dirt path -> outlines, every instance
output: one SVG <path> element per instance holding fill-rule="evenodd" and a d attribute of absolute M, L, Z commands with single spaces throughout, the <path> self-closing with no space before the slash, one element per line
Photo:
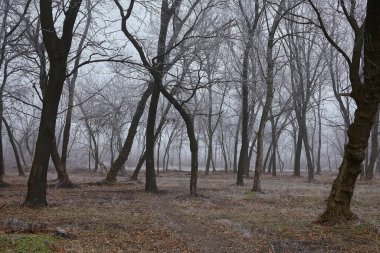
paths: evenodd
<path fill-rule="evenodd" d="M 197 219 L 192 219 L 189 215 L 182 212 L 181 210 L 174 208 L 177 204 L 176 202 L 181 200 L 173 200 L 173 194 L 168 194 L 163 198 L 155 198 L 151 205 L 156 211 L 157 218 L 160 225 L 164 226 L 174 233 L 178 234 L 188 242 L 190 252 L 233 252 L 233 243 L 230 239 L 213 232 L 206 224 L 201 222 Z"/>
<path fill-rule="evenodd" d="M 192 197 L 188 196 L 183 187 L 175 187 L 171 186 L 169 190 L 153 198 L 149 208 L 155 209 L 155 214 L 158 224 L 168 229 L 173 233 L 177 234 L 188 243 L 190 252 L 241 252 L 256 252 L 260 249 L 248 245 L 239 243 L 236 237 L 231 237 L 231 233 L 226 230 L 232 226 L 239 227 L 239 224 L 231 224 L 231 222 L 221 217 L 211 220 L 199 215 L 201 211 L 193 207 L 190 203 L 197 202 L 202 203 L 211 201 L 208 196 Z M 237 228 L 239 234 L 243 234 L 243 237 L 251 237 L 250 232 L 244 229 L 241 231 Z"/>

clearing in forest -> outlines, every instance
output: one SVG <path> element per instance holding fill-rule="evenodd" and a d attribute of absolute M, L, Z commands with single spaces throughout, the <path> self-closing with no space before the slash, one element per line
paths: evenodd
<path fill-rule="evenodd" d="M 282 175 L 277 177 L 263 176 L 264 195 L 251 192 L 252 181 L 246 179 L 246 187 L 234 186 L 236 174 L 214 173 L 207 177 L 200 175 L 199 182 L 200 197 L 188 197 L 189 176 L 187 172 L 167 172 L 158 177 L 159 194 L 144 193 L 144 185 L 139 182 L 131 182 L 121 176 L 118 183 L 112 186 L 96 186 L 88 183 L 100 181 L 105 176 L 88 173 L 80 173 L 72 174 L 72 180 L 80 185 L 78 189 L 48 189 L 49 207 L 42 209 L 30 209 L 21 206 L 26 194 L 26 179 L 10 175 L 5 178 L 13 186 L 0 189 L 0 252 L 243 252 L 380 252 L 380 179 L 369 181 L 359 181 L 353 200 L 352 209 L 359 215 L 360 219 L 343 225 L 321 225 L 315 222 L 323 210 L 325 198 L 328 194 L 335 175 L 331 174 L 318 175 L 313 183 L 307 183 L 304 178 L 296 178 L 289 175 Z"/>

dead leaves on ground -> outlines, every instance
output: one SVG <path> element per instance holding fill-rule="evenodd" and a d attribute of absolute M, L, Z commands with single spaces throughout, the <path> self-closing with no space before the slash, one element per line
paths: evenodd
<path fill-rule="evenodd" d="M 55 245 L 54 252 L 206 252 L 211 249 L 216 252 L 380 252 L 379 216 L 380 202 L 378 198 L 380 192 L 379 181 L 358 185 L 353 202 L 354 211 L 363 219 L 349 224 L 330 226 L 322 226 L 314 222 L 324 207 L 324 200 L 329 190 L 333 175 L 318 177 L 318 183 L 307 183 L 301 178 L 282 176 L 275 179 L 269 176 L 264 177 L 263 184 L 266 194 L 258 194 L 250 192 L 250 187 L 238 187 L 234 185 L 234 175 L 215 174 L 205 178 L 200 177 L 199 186 L 201 197 L 188 197 L 187 175 L 179 173 L 164 173 L 158 180 L 159 188 L 163 190 L 164 194 L 148 194 L 144 192 L 142 184 L 118 183 L 108 186 L 100 186 L 89 184 L 93 180 L 101 180 L 88 174 L 77 176 L 73 175 L 71 179 L 82 187 L 73 189 L 48 189 L 49 207 L 41 210 L 32 210 L 21 206 L 26 191 L 25 178 L 7 178 L 13 185 L 0 191 L 0 203 L 1 233 L 34 234 L 48 234 L 63 239 L 63 246 Z"/>

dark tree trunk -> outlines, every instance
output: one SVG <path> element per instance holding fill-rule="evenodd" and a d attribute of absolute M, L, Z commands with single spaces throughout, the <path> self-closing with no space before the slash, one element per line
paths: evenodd
<path fill-rule="evenodd" d="M 248 147 L 249 143 L 248 136 L 249 111 L 248 100 L 249 93 L 248 84 L 248 76 L 249 58 L 249 54 L 251 50 L 252 42 L 250 38 L 246 44 L 246 48 L 244 52 L 243 64 L 242 83 L 242 102 L 241 113 L 242 117 L 241 130 L 241 138 L 242 136 L 240 154 L 239 158 L 237 176 L 237 180 L 236 185 L 240 186 L 244 186 L 244 172 L 247 171 L 248 161 Z"/>
<path fill-rule="evenodd" d="M 138 179 L 138 175 L 141 170 L 142 166 L 144 163 L 146 159 L 146 151 L 144 151 L 142 155 L 140 157 L 137 165 L 136 166 L 136 167 L 130 179 L 133 181 L 137 180 Z"/>
<path fill-rule="evenodd" d="M 55 143 L 53 142 L 55 135 L 55 129 L 58 106 L 65 78 L 66 70 L 66 60 L 64 63 L 56 62 L 52 59 L 50 59 L 49 84 L 43 102 L 43 106 L 39 131 L 37 139 L 36 148 L 31 170 L 28 181 L 28 191 L 24 204 L 28 206 L 37 207 L 47 206 L 46 194 L 47 180 L 47 174 L 50 156 L 50 152 L 45 152 L 48 150 L 56 149 Z"/>
<path fill-rule="evenodd" d="M 294 176 L 299 177 L 301 176 L 301 161 L 302 143 L 302 134 L 301 129 L 299 129 L 298 138 L 297 136 L 297 141 L 295 149 L 294 162 Z"/>
<path fill-rule="evenodd" d="M 360 168 L 365 156 L 365 150 L 368 145 L 369 136 L 378 111 L 380 96 L 380 72 L 379 68 L 380 64 L 380 30 L 378 25 L 380 22 L 380 1 L 372 0 L 367 0 L 367 16 L 365 21 L 364 44 L 364 85 L 355 82 L 355 78 L 351 78 L 352 84 L 352 91 L 351 95 L 354 99 L 357 105 L 354 121 L 347 130 L 348 138 L 348 142 L 345 148 L 343 161 L 339 169 L 339 173 L 333 184 L 331 192 L 327 202 L 326 210 L 321 217 L 321 221 L 344 221 L 356 218 L 356 216 L 351 210 L 350 206 L 356 181 L 360 172 Z M 350 72 L 351 77 L 357 73 Z"/>
<path fill-rule="evenodd" d="M 277 139 L 276 126 L 275 121 L 273 115 L 271 115 L 270 119 L 272 130 L 271 128 L 272 145 L 272 152 L 271 156 L 272 164 L 272 176 L 277 176 L 276 160 L 277 148 Z"/>
<path fill-rule="evenodd" d="M 167 115 L 171 107 L 171 104 L 168 104 L 166 107 L 160 120 L 160 122 L 156 130 L 154 137 L 154 141 L 156 141 L 160 134 L 165 124 Z M 136 180 L 138 179 L 138 175 L 145 161 L 146 157 L 146 150 L 143 150 L 143 152 L 139 159 L 138 163 L 130 179 L 132 180 Z"/>
<path fill-rule="evenodd" d="M 51 158 L 56 169 L 56 171 L 58 175 L 58 182 L 59 180 L 58 187 L 61 188 L 71 188 L 74 186 L 73 185 L 70 180 L 66 170 L 64 167 L 64 166 L 61 161 L 61 159 L 59 155 L 56 140 L 55 136 L 53 139 L 53 143 L 51 151 Z"/>
<path fill-rule="evenodd" d="M 162 135 L 160 135 L 158 140 L 157 151 L 156 166 L 157 176 L 159 175 L 160 161 L 160 152 L 162 137 Z"/>
<path fill-rule="evenodd" d="M 182 128 L 181 133 L 179 146 L 178 153 L 178 168 L 180 172 L 182 169 L 182 160 L 181 156 L 183 143 L 183 130 Z"/>
<path fill-rule="evenodd" d="M 198 195 L 197 189 L 198 169 L 198 144 L 197 139 L 195 135 L 194 121 L 193 116 L 189 114 L 182 104 L 179 103 L 164 87 L 160 86 L 161 93 L 165 96 L 167 100 L 171 103 L 180 114 L 185 123 L 190 144 L 191 160 L 191 166 L 190 189 L 190 195 L 194 196 Z"/>
<path fill-rule="evenodd" d="M 316 164 L 317 166 L 316 174 L 320 175 L 321 173 L 321 158 L 322 140 L 322 114 L 321 110 L 322 90 L 322 85 L 319 86 L 318 95 L 318 104 L 317 108 L 318 112 L 318 147 Z"/>
<path fill-rule="evenodd" d="M 261 172 L 265 173 L 267 167 L 267 169 L 267 173 L 271 173 L 271 162 L 270 160 L 269 165 L 268 163 L 269 158 L 271 153 L 273 143 L 271 142 L 269 146 L 265 157 L 263 167 L 263 171 Z M 268 167 L 267 165 L 268 164 Z"/>
<path fill-rule="evenodd" d="M 24 205 L 34 207 L 41 207 L 47 205 L 46 195 L 47 179 L 47 174 L 50 156 L 50 152 L 46 151 L 53 149 L 57 113 L 64 82 L 66 77 L 67 59 L 70 49 L 72 40 L 74 24 L 81 4 L 81 0 L 71 0 L 66 13 L 63 27 L 62 38 L 59 38 L 55 32 L 52 6 L 52 2 L 47 0 L 40 0 L 40 17 L 44 43 L 48 53 L 50 64 L 49 77 L 47 89 L 43 101 L 43 105 L 39 130 L 36 145 L 35 153 L 28 181 L 28 190 Z"/>
<path fill-rule="evenodd" d="M 156 182 L 155 168 L 154 159 L 154 151 L 155 141 L 154 137 L 155 131 L 155 126 L 157 110 L 160 92 L 159 89 L 159 84 L 155 83 L 152 89 L 152 94 L 150 103 L 147 123 L 146 132 L 146 162 L 145 160 L 146 168 L 146 175 L 145 190 L 149 192 L 157 192 L 158 190 Z"/>
<path fill-rule="evenodd" d="M 105 181 L 109 183 L 113 183 L 116 182 L 116 177 L 119 171 L 120 171 L 127 160 L 132 147 L 134 138 L 136 134 L 139 123 L 144 111 L 146 103 L 152 92 L 151 85 L 145 91 L 142 96 L 138 104 L 135 112 L 132 119 L 128 132 L 127 137 L 121 151 L 115 161 L 113 162 L 109 171 L 107 174 Z"/>

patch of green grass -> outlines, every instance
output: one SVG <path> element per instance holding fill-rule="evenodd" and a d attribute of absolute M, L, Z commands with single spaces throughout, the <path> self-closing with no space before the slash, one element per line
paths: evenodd
<path fill-rule="evenodd" d="M 6 252 L 25 253 L 47 253 L 54 252 L 53 245 L 62 245 L 63 240 L 50 235 L 43 234 L 39 235 L 35 234 L 14 234 L 10 235 L 0 235 L 0 253 Z"/>
<path fill-rule="evenodd" d="M 248 191 L 244 193 L 245 196 L 249 198 L 255 197 L 257 194 L 256 192 L 252 191 Z"/>
<path fill-rule="evenodd" d="M 6 252 L 6 248 L 7 249 L 13 246 L 12 242 L 9 239 L 2 236 L 0 238 L 0 252 Z"/>

